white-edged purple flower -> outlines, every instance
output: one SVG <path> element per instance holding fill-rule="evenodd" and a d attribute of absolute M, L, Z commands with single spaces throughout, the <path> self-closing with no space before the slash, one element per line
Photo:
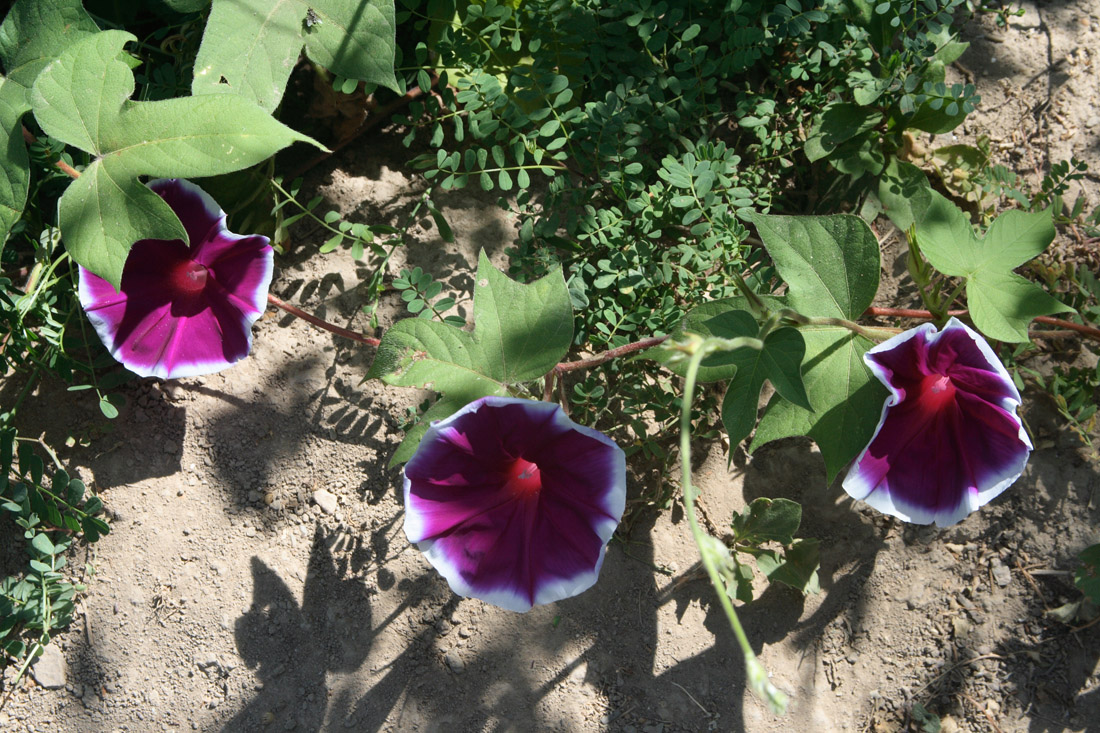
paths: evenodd
<path fill-rule="evenodd" d="M 1015 410 L 1022 400 L 1008 373 L 982 337 L 953 317 L 939 333 L 932 324 L 925 324 L 895 336 L 865 353 L 864 360 L 875 375 L 890 391 L 876 432 L 845 478 L 842 486 L 854 499 L 860 499 L 879 510 L 909 522 L 947 526 L 957 522 L 1004 491 L 1021 475 L 1033 447 Z"/>
<path fill-rule="evenodd" d="M 625 454 L 612 440 L 595 430 L 573 423 L 556 403 L 493 396 L 475 400 L 448 418 L 432 423 L 404 470 L 405 532 L 457 593 L 520 612 L 582 593 L 596 582 L 607 545 L 624 512 L 626 488 Z"/>
<path fill-rule="evenodd" d="M 123 270 L 120 292 L 105 280 L 81 267 L 79 271 L 79 300 L 98 335 L 113 357 L 127 368 L 143 377 L 178 378 L 217 372 L 247 356 L 252 345 L 251 327 L 264 311 L 273 269 L 273 250 L 265 236 L 233 234 L 226 229 L 224 212 L 206 192 L 187 180 L 163 179 L 150 182 L 148 187 L 163 198 L 175 212 L 188 233 L 189 245 L 180 240 L 141 240 L 132 245 Z"/>

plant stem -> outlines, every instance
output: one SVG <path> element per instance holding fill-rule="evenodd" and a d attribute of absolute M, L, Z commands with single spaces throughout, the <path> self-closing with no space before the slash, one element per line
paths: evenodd
<path fill-rule="evenodd" d="M 376 347 L 380 345 L 380 339 L 363 335 L 353 331 L 339 327 L 283 301 L 268 293 L 268 303 L 288 313 L 304 320 L 318 327 L 340 336 L 371 346 Z"/>
<path fill-rule="evenodd" d="M 1042 324 L 1054 326 L 1062 330 L 1074 331 L 1100 343 L 1100 329 L 1048 316 L 1037 316 L 1034 320 Z M 871 307 L 864 312 L 864 316 L 874 316 L 931 320 L 936 316 L 929 310 Z M 968 310 L 953 310 L 945 313 L 949 316 L 964 317 L 969 314 Z M 1029 335 L 1034 334 L 1038 336 L 1061 337 L 1057 332 L 1032 331 Z"/>
<path fill-rule="evenodd" d="M 788 697 L 771 684 L 752 648 L 723 583 L 721 572 L 715 560 L 715 553 L 709 546 L 719 541 L 706 533 L 699 524 L 695 509 L 696 490 L 691 481 L 691 411 L 697 374 L 702 360 L 712 351 L 704 344 L 697 347 L 691 356 L 686 373 L 680 420 L 680 451 L 682 488 L 686 515 L 704 567 L 716 592 L 719 602 L 726 614 L 744 657 L 748 681 L 752 690 L 762 697 L 774 713 L 781 714 L 785 712 Z"/>
<path fill-rule="evenodd" d="M 810 326 L 814 325 L 839 326 L 847 329 L 871 341 L 880 341 L 895 335 L 900 331 L 895 329 L 875 328 L 869 328 L 861 326 L 855 322 L 840 318 L 826 317 L 808 317 L 791 310 L 783 310 L 780 315 L 785 319 L 799 325 Z"/>
<path fill-rule="evenodd" d="M 659 345 L 667 340 L 669 336 L 652 337 L 611 349 L 598 355 L 577 361 L 560 363 L 554 367 L 554 371 L 559 375 L 567 372 L 588 369 L 603 364 L 612 359 Z"/>

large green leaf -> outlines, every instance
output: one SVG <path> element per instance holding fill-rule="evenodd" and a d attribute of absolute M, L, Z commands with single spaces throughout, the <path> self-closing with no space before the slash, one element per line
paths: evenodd
<path fill-rule="evenodd" d="M 768 404 L 749 451 L 775 439 L 803 435 L 813 438 L 821 450 L 830 482 L 866 444 L 875 430 L 887 392 L 863 363 L 862 356 L 873 344 L 840 325 L 813 325 L 799 328 L 807 349 L 801 372 L 812 412 L 777 394 Z M 866 224 L 856 216 L 796 217 L 754 215 L 754 222 L 781 277 L 789 284 L 788 306 L 807 316 L 855 320 L 869 306 L 877 290 L 879 274 L 878 242 Z"/>
<path fill-rule="evenodd" d="M 898 228 L 905 231 L 922 219 L 931 202 L 932 189 L 924 172 L 911 163 L 903 162 L 891 157 L 879 181 L 877 195 L 882 204 L 883 211 Z"/>
<path fill-rule="evenodd" d="M 729 383 L 721 408 L 723 424 L 729 436 L 730 444 L 735 446 L 748 436 L 756 423 L 757 411 L 761 388 L 766 380 L 772 384 L 778 394 L 788 401 L 806 410 L 812 409 L 805 390 L 801 370 L 806 348 L 802 334 L 794 328 L 781 328 L 768 333 L 764 340 L 764 348 L 759 350 L 746 348 L 733 351 L 738 371 Z"/>
<path fill-rule="evenodd" d="M 6 75 L 0 79 L 0 140 L 4 150 L 0 159 L 0 253 L 11 228 L 20 217 L 25 206 L 30 181 L 29 160 L 22 134 L 22 117 L 30 108 L 27 91 L 41 70 L 71 44 L 100 30 L 78 0 L 16 0 L 0 27 L 0 56 Z"/>
<path fill-rule="evenodd" d="M 976 236 L 965 214 L 939 193 L 933 193 L 931 203 L 916 229 L 917 239 L 921 251 L 932 266 L 944 274 L 965 279 L 968 306 L 975 325 L 989 337 L 1006 342 L 1023 342 L 1028 340 L 1027 327 L 1035 317 L 1073 310 L 1048 294 L 1038 286 L 1011 271 L 1043 252 L 1056 235 L 1050 212 L 1028 213 L 1016 210 L 1005 212 L 992 223 L 982 239 Z"/>
<path fill-rule="evenodd" d="M 312 60 L 341 76 L 375 83 L 397 89 L 393 68 L 395 48 L 395 22 L 393 0 L 214 0 L 194 68 L 192 94 L 222 92 L 243 95 L 271 112 L 279 104 L 294 66 L 303 48 Z"/>
<path fill-rule="evenodd" d="M 796 217 L 753 214 L 753 221 L 780 275 L 790 288 L 788 299 L 789 306 L 806 315 L 834 317 L 855 320 L 869 306 L 878 288 L 880 259 L 877 239 L 860 217 L 847 215 Z"/>
<path fill-rule="evenodd" d="M 29 187 L 29 159 L 22 133 L 21 119 L 29 108 L 25 87 L 10 79 L 0 77 L 0 143 L 4 144 L 0 158 L 0 253 L 2 253 L 6 239 L 11 228 L 20 217 L 25 206 Z"/>
<path fill-rule="evenodd" d="M 31 91 L 31 104 L 38 122 L 48 134 L 93 154 L 94 158 L 81 177 L 68 186 L 59 203 L 59 223 L 67 249 L 78 263 L 119 287 L 124 262 L 132 242 L 145 238 L 186 239 L 186 232 L 168 205 L 139 181 L 139 176 L 170 177 L 200 177 L 226 173 L 256 164 L 295 141 L 313 141 L 283 125 L 251 101 L 231 95 L 212 95 L 140 103 L 128 99 L 134 90 L 134 78 L 129 66 L 121 59 L 124 44 L 137 38 L 123 31 L 104 31 L 75 43 L 39 74 Z"/>
<path fill-rule="evenodd" d="M 841 144 L 873 129 L 882 119 L 882 114 L 872 109 L 848 103 L 831 103 L 824 108 L 812 128 L 804 146 L 804 150 L 809 160 L 814 161 L 827 157 L 836 151 Z"/>
<path fill-rule="evenodd" d="M 874 344 L 844 328 L 828 326 L 812 326 L 800 328 L 806 344 L 806 357 L 803 364 L 803 380 L 814 412 L 810 412 L 784 399 L 778 394 L 769 401 L 750 447 L 750 452 L 773 440 L 802 435 L 812 438 L 820 447 L 829 482 L 865 447 L 874 432 L 888 391 L 870 372 L 862 360 L 863 354 Z"/>
<path fill-rule="evenodd" d="M 0 26 L 0 57 L 7 77 L 29 88 L 43 67 L 80 39 L 100 30 L 84 9 L 80 0 L 17 0 Z"/>
<path fill-rule="evenodd" d="M 385 333 L 367 378 L 378 378 L 390 385 L 427 388 L 442 393 L 442 398 L 431 408 L 418 428 L 408 433 L 393 460 L 397 464 L 411 456 L 430 419 L 444 418 L 474 399 L 489 395 L 508 395 L 508 386 L 546 375 L 567 352 L 572 339 L 573 314 L 567 287 L 560 270 L 530 284 L 515 283 L 493 267 L 485 254 L 480 254 L 474 297 L 474 330 L 469 332 L 439 322 L 416 318 L 399 321 Z"/>

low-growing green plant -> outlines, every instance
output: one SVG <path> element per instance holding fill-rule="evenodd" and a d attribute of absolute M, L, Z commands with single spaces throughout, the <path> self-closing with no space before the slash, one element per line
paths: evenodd
<path fill-rule="evenodd" d="M 752 601 L 754 571 L 806 593 L 818 590 L 819 543 L 796 537 L 802 509 L 789 499 L 759 499 L 734 516 L 724 537 L 710 535 L 696 517 L 691 441 L 727 435 L 731 452 L 794 436 L 810 436 L 821 449 L 826 480 L 857 474 L 898 393 L 871 365 L 883 343 L 895 351 L 911 339 L 961 339 L 977 350 L 991 380 L 1004 372 L 979 334 L 1008 344 L 1029 344 L 1037 322 L 1096 338 L 1098 287 L 1087 267 L 1042 259 L 1059 227 L 1097 238 L 1097 214 L 1062 199 L 1085 171 L 1079 160 L 1056 165 L 1035 190 L 995 163 L 986 144 L 922 150 L 918 136 L 954 130 L 980 101 L 972 85 L 946 82 L 946 69 L 966 48 L 956 31 L 967 11 L 996 12 L 1003 21 L 1015 12 L 960 0 L 881 3 L 858 0 L 704 0 L 684 5 L 660 0 L 399 0 L 264 3 L 259 0 L 170 0 L 124 18 L 93 18 L 77 0 L 17 0 L 0 27 L 0 127 L 7 141 L 0 191 L 0 319 L 4 373 L 25 380 L 15 402 L 0 418 L 0 510 L 24 532 L 30 569 L 0 582 L 0 645 L 20 674 L 70 617 L 77 586 L 64 567 L 73 542 L 95 542 L 108 531 L 100 500 L 69 475 L 49 445 L 50 469 L 18 430 L 17 409 L 41 379 L 54 376 L 76 391 L 94 390 L 106 418 L 118 415 L 117 385 L 130 373 L 103 369 L 113 360 L 93 339 L 74 292 L 77 266 L 124 291 L 123 269 L 135 241 L 188 241 L 184 223 L 148 178 L 199 178 L 241 231 L 271 235 L 282 252 L 289 227 L 308 223 L 326 232 L 317 254 L 346 251 L 369 271 L 360 293 L 374 329 L 380 296 L 392 287 L 410 313 L 377 338 L 342 330 L 269 296 L 270 303 L 378 350 L 366 377 L 436 393 L 408 416 L 393 465 L 412 459 L 434 424 L 491 397 L 505 406 L 557 398 L 579 423 L 567 429 L 619 457 L 612 442 L 584 425 L 598 426 L 618 439 L 629 458 L 681 469 L 679 480 L 662 481 L 640 500 L 667 508 L 678 488 L 702 562 L 744 655 L 750 686 L 778 712 L 787 704 L 751 650 L 732 603 Z M 303 202 L 301 180 L 284 185 L 271 156 L 296 142 L 321 145 L 280 120 L 292 71 L 302 53 L 326 90 L 355 91 L 408 108 L 396 118 L 428 187 L 398 227 L 345 220 L 318 196 Z M 496 193 L 517 224 L 504 273 L 480 253 L 469 315 L 434 274 L 412 266 L 391 274 L 389 263 L 421 211 L 431 216 L 443 241 L 455 239 L 436 196 L 469 186 Z M 882 212 L 908 234 L 910 272 L 926 310 L 871 307 L 879 290 L 880 244 L 867 223 Z M 1073 428 L 1089 441 L 1100 373 L 1060 368 L 1042 381 Z M 925 418 L 951 406 L 958 386 L 938 372 L 916 386 Z M 514 495 L 536 496 L 543 480 L 535 462 L 510 455 L 505 485 Z M 996 420 L 1014 456 L 1031 450 L 1007 397 Z M 868 316 L 936 321 L 895 339 L 901 329 L 868 324 Z M 181 293 L 202 293 L 209 269 L 187 260 Z M 921 521 L 958 521 L 950 506 Z M 883 510 L 907 520 L 914 516 L 891 504 Z M 775 393 L 758 409 L 767 384 Z M 271 255 L 260 239 L 257 260 Z"/>

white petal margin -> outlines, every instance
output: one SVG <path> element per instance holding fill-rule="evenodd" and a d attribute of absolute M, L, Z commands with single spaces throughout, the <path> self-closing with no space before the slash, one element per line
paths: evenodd
<path fill-rule="evenodd" d="M 403 490 L 405 505 L 404 530 L 409 541 L 415 543 L 429 561 L 446 580 L 454 593 L 464 597 L 472 597 L 515 612 L 525 613 L 535 605 L 543 605 L 578 595 L 594 585 L 598 578 L 607 550 L 607 546 L 625 510 L 626 490 L 626 469 L 625 454 L 614 441 L 594 429 L 574 423 L 557 404 L 517 398 L 489 396 L 475 400 L 447 418 L 433 422 L 420 442 L 434 440 L 460 416 L 477 411 L 482 405 L 499 406 L 522 403 L 524 410 L 546 413 L 552 420 L 557 432 L 575 431 L 613 448 L 610 486 L 602 507 L 610 516 L 597 519 L 591 523 L 603 545 L 595 567 L 570 578 L 561 578 L 540 584 L 532 604 L 524 595 L 507 588 L 487 590 L 476 589 L 464 580 L 461 573 L 433 539 L 423 539 L 426 530 L 423 514 L 412 508 L 411 481 L 403 471 Z"/>
<path fill-rule="evenodd" d="M 1022 400 L 1007 370 L 983 338 L 955 317 L 951 317 L 939 333 L 933 324 L 927 323 L 893 337 L 866 352 L 863 358 L 869 369 L 889 390 L 878 424 L 867 445 L 854 461 L 842 484 L 845 491 L 854 499 L 861 500 L 881 512 L 915 524 L 932 524 L 943 527 L 955 524 L 1005 491 L 1022 474 L 1033 446 L 1020 420 L 1018 436 L 1027 449 L 1020 459 L 995 476 L 995 483 L 988 488 L 972 487 L 965 491 L 960 505 L 950 510 L 934 512 L 918 507 L 895 503 L 887 484 L 871 484 L 858 466 L 884 424 L 889 408 L 897 405 L 901 400 L 901 395 L 890 382 L 885 370 L 869 357 L 876 353 L 892 350 L 912 338 L 924 334 L 929 348 L 947 331 L 961 328 L 973 340 L 986 361 L 989 370 L 995 373 L 1011 388 L 1012 396 L 1001 399 L 999 406 L 1014 416 Z"/>

